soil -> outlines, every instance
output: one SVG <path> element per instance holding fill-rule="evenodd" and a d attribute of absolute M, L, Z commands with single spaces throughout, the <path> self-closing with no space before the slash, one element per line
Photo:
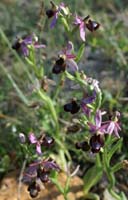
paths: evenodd
<path fill-rule="evenodd" d="M 6 175 L 1 182 L 0 187 L 0 200 L 29 200 L 33 199 L 29 196 L 29 194 L 27 190 L 27 185 L 23 184 L 21 184 L 20 196 L 19 197 L 18 192 L 19 182 L 18 184 L 19 172 L 17 171 L 18 172 L 14 171 L 16 172 L 11 172 Z M 42 187 L 41 191 L 36 199 L 35 197 L 34 200 L 64 200 L 64 198 L 60 193 L 54 184 L 50 183 L 49 183 L 44 186 L 43 184 Z M 68 199 L 71 200 L 88 200 L 90 199 L 85 199 L 82 190 L 83 187 L 83 183 L 82 179 L 77 176 L 73 176 L 70 183 L 70 191 L 68 195 Z M 102 191 L 103 196 L 99 199 L 102 200 L 115 200 L 109 193 L 107 189 L 104 189 L 104 191 Z M 58 180 L 62 186 L 63 188 L 65 184 L 67 177 L 64 173 L 60 173 L 58 177 Z M 96 192 L 101 196 L 101 193 L 99 189 L 100 186 L 98 186 L 98 190 L 97 191 L 93 191 Z"/>
<path fill-rule="evenodd" d="M 11 172 L 2 180 L 0 190 L 0 200 L 29 200 L 32 199 L 29 195 L 28 191 L 27 190 L 27 186 L 23 184 L 22 183 L 20 194 L 20 198 L 18 199 L 18 181 L 19 173 L 17 172 Z M 49 183 L 44 186 L 42 186 L 42 189 L 37 198 L 33 198 L 36 200 L 64 200 L 63 196 L 59 193 L 58 189 L 51 183 Z M 83 196 L 82 189 L 83 183 L 81 179 L 78 177 L 76 176 L 71 179 L 70 188 L 71 186 L 71 191 L 68 195 L 69 199 L 72 200 L 79 199 Z M 60 173 L 58 179 L 63 187 L 66 181 L 66 175 Z"/>

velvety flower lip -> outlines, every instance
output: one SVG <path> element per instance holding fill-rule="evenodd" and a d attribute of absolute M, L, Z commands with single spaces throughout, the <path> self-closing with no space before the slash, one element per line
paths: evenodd
<path fill-rule="evenodd" d="M 33 183 L 32 181 L 29 185 L 28 190 L 31 197 L 33 198 L 37 197 L 39 192 L 41 189 L 39 184 L 35 181 Z"/>
<path fill-rule="evenodd" d="M 104 145 L 104 143 L 103 136 L 99 134 L 99 135 L 94 134 L 90 139 L 91 152 L 92 151 L 94 153 L 98 153 L 100 151 L 101 147 L 105 146 Z"/>
<path fill-rule="evenodd" d="M 71 101 L 71 102 L 64 105 L 64 109 L 66 112 L 70 112 L 72 114 L 76 114 L 80 109 L 80 107 L 78 103 L 74 100 Z"/>
<path fill-rule="evenodd" d="M 100 25 L 99 23 L 90 19 L 89 19 L 87 24 L 86 22 L 86 26 L 88 29 L 89 30 L 92 32 L 96 31 L 98 29 Z"/>

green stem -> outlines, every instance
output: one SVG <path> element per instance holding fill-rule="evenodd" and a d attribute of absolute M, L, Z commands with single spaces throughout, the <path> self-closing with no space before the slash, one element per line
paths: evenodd
<path fill-rule="evenodd" d="M 58 96 L 61 88 L 62 88 L 62 83 L 64 79 L 65 75 L 63 72 L 62 74 L 58 84 L 57 85 L 56 89 L 54 93 L 54 97 L 53 98 L 54 100 L 57 99 Z"/>
<path fill-rule="evenodd" d="M 116 164 L 111 168 L 113 169 L 111 169 L 113 173 L 117 172 L 118 171 L 123 167 L 122 162 L 120 162 Z"/>
<path fill-rule="evenodd" d="M 119 195 L 117 195 L 111 188 L 109 191 L 112 196 L 117 200 L 122 200 Z"/>
<path fill-rule="evenodd" d="M 109 180 L 109 187 L 108 188 L 111 195 L 117 200 L 121 200 L 118 194 L 116 194 L 113 190 L 114 185 L 115 187 L 115 177 L 112 170 L 109 165 L 108 153 L 106 147 L 104 148 L 103 157 L 103 163 L 105 171 Z M 110 139 L 109 137 L 108 140 Z"/>
<path fill-rule="evenodd" d="M 29 101 L 28 100 L 20 89 L 16 83 L 13 79 L 12 77 L 3 65 L 0 63 L 0 66 L 1 68 L 4 72 L 10 81 L 12 85 L 16 91 L 21 100 L 27 105 L 29 105 Z"/>
<path fill-rule="evenodd" d="M 95 200 L 100 200 L 99 196 L 97 194 L 91 193 L 87 193 L 89 194 L 85 195 L 86 199 Z"/>
<path fill-rule="evenodd" d="M 46 104 L 49 109 L 49 110 L 51 113 L 53 119 L 56 125 L 56 135 L 60 134 L 59 133 L 59 126 L 57 114 L 54 106 L 51 99 L 50 100 L 49 96 L 46 95 L 42 90 L 38 90 L 37 92 L 38 94 L 41 98 Z"/>
<path fill-rule="evenodd" d="M 54 106 L 52 101 L 42 90 L 38 90 L 38 93 L 41 98 L 46 104 L 51 114 L 53 119 L 56 126 L 56 138 L 55 138 L 59 143 L 58 142 L 59 146 L 58 149 L 60 150 L 58 150 L 62 163 L 62 168 L 65 170 L 67 163 L 66 165 L 65 152 L 67 153 L 66 149 L 64 152 L 65 147 L 63 150 L 62 148 L 62 144 L 63 143 L 59 142 L 61 138 L 59 125 L 58 120 L 57 114 Z M 68 154 L 67 154 L 68 156 L 70 155 Z"/>
<path fill-rule="evenodd" d="M 96 164 L 99 168 L 100 167 L 102 166 L 100 158 L 100 154 L 98 153 L 97 152 L 96 159 Z"/>

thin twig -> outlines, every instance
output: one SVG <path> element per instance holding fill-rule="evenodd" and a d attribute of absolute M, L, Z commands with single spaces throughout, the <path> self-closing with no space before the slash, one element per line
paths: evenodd
<path fill-rule="evenodd" d="M 18 184 L 17 198 L 17 200 L 21 200 L 21 190 L 22 184 L 23 174 L 26 166 L 28 155 L 26 155 L 26 157 L 23 163 L 20 173 Z"/>

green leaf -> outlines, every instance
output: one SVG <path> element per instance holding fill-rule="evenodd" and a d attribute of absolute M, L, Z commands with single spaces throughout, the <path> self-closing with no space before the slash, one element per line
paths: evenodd
<path fill-rule="evenodd" d="M 8 170 L 10 163 L 10 159 L 8 155 L 5 155 L 2 159 L 0 163 L 1 167 L 0 168 L 0 172 L 3 172 Z"/>
<path fill-rule="evenodd" d="M 121 146 L 122 142 L 122 138 L 121 138 L 116 142 L 118 143 L 114 144 L 114 146 L 109 150 L 108 157 L 108 162 L 109 162 L 113 155 Z"/>
<path fill-rule="evenodd" d="M 82 56 L 83 56 L 85 48 L 85 43 L 81 43 L 83 44 L 81 45 L 77 54 L 77 56 L 75 60 L 77 62 L 79 62 L 80 61 Z"/>
<path fill-rule="evenodd" d="M 102 167 L 93 166 L 93 167 L 88 170 L 84 177 L 84 184 L 85 182 L 84 187 L 84 193 L 87 194 L 91 188 L 93 186 L 101 179 L 103 172 L 103 171 Z"/>
<path fill-rule="evenodd" d="M 70 190 L 70 181 L 71 177 L 69 176 L 68 175 L 67 179 L 64 190 L 65 195 L 66 194 L 68 194 Z"/>
<path fill-rule="evenodd" d="M 56 186 L 62 195 L 63 193 L 64 195 L 64 190 L 60 184 L 59 183 L 57 179 L 51 178 L 50 177 L 51 180 Z"/>

